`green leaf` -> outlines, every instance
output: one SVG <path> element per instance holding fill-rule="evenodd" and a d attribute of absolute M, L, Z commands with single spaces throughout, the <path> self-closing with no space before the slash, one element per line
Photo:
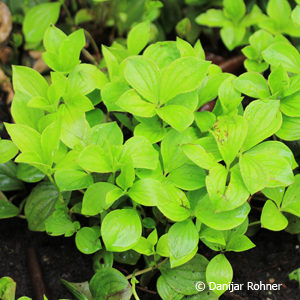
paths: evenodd
<path fill-rule="evenodd" d="M 244 94 L 253 98 L 265 98 L 269 96 L 270 96 L 268 85 L 264 77 L 260 74 L 256 72 L 246 72 L 238 77 L 235 81 L 234 84 L 235 88 Z"/>
<path fill-rule="evenodd" d="M 132 161 L 128 160 L 125 164 L 121 166 L 121 172 L 119 176 L 117 177 L 116 181 L 117 185 L 121 187 L 123 190 L 127 190 L 128 188 L 132 187 L 133 183 L 135 179 L 135 172 Z"/>
<path fill-rule="evenodd" d="M 84 143 L 87 138 L 89 127 L 88 123 L 86 120 L 84 112 L 80 111 L 80 112 L 75 109 L 70 108 L 65 105 L 60 105 L 59 111 L 62 121 L 61 135 L 60 137 L 63 143 L 67 146 L 72 149 L 78 145 L 84 145 Z"/>
<path fill-rule="evenodd" d="M 169 65 L 175 60 L 180 57 L 180 53 L 176 45 L 176 42 L 172 41 L 164 41 L 162 42 L 157 42 L 148 46 L 143 53 L 143 56 L 149 59 L 150 59 L 156 63 L 160 69 L 162 69 Z"/>
<path fill-rule="evenodd" d="M 165 172 L 168 173 L 173 170 L 181 166 L 185 163 L 190 162 L 183 152 L 183 148 L 179 146 L 184 144 L 192 142 L 198 138 L 195 128 L 188 127 L 184 132 L 180 133 L 173 129 L 169 130 L 163 139 L 161 143 L 161 153 Z"/>
<path fill-rule="evenodd" d="M 295 178 L 295 182 L 291 185 L 288 188 L 285 194 L 281 205 L 281 209 L 286 212 L 293 214 L 299 217 L 300 217 L 300 202 L 299 198 L 300 192 L 300 175 L 296 175 Z"/>
<path fill-rule="evenodd" d="M 119 63 L 117 59 L 113 53 L 108 49 L 110 48 L 103 45 L 102 46 L 102 51 L 105 61 L 106 66 L 108 70 L 109 77 L 112 82 L 114 82 L 118 80 L 120 76 L 120 68 Z"/>
<path fill-rule="evenodd" d="M 136 136 L 129 139 L 125 142 L 122 155 L 122 159 L 126 161 L 129 157 L 132 160 L 134 168 L 156 169 L 158 162 L 158 153 L 153 147 L 151 143 L 145 138 L 141 136 Z"/>
<path fill-rule="evenodd" d="M 238 234 L 240 235 L 233 235 L 233 236 L 229 241 L 226 246 L 226 251 L 230 251 L 239 252 L 246 251 L 254 247 L 255 247 L 255 245 L 247 236 Z"/>
<path fill-rule="evenodd" d="M 61 281 L 70 292 L 79 300 L 92 300 L 91 291 L 90 293 L 89 284 L 86 280 L 86 282 L 78 283 L 69 282 L 63 279 L 61 279 Z"/>
<path fill-rule="evenodd" d="M 85 44 L 85 38 L 83 29 L 76 30 L 68 36 L 64 35 L 61 31 L 53 26 L 50 26 L 46 32 L 44 38 L 44 45 L 47 51 L 42 54 L 43 59 L 48 66 L 52 69 L 58 72 L 68 73 L 72 71 L 80 62 L 79 58 L 81 51 Z M 53 46 L 56 45 L 56 47 Z"/>
<path fill-rule="evenodd" d="M 42 182 L 35 187 L 27 198 L 24 211 L 25 211 L 25 215 L 28 222 L 28 226 L 30 230 L 35 231 L 45 231 L 45 225 L 44 223 L 49 216 L 54 212 L 54 208 L 58 199 L 59 194 L 57 188 L 51 183 L 46 182 Z"/>
<path fill-rule="evenodd" d="M 282 125 L 280 129 L 276 132 L 276 135 L 280 138 L 284 140 L 290 141 L 299 140 L 300 138 L 300 118 L 285 116 L 284 114 L 282 117 Z"/>
<path fill-rule="evenodd" d="M 159 296 L 164 300 L 172 299 L 173 300 L 181 300 L 184 296 L 185 295 L 176 292 L 167 282 L 164 278 L 163 276 L 160 276 L 157 281 L 156 286 Z"/>
<path fill-rule="evenodd" d="M 158 199 L 159 200 L 157 206 L 162 213 L 169 219 L 176 222 L 180 222 L 186 220 L 190 215 L 190 204 L 184 192 L 177 188 L 171 184 L 164 184 L 164 190 L 166 191 L 167 195 Z"/>
<path fill-rule="evenodd" d="M 46 81 L 42 75 L 35 70 L 31 68 L 23 66 L 13 66 L 13 82 L 14 90 L 17 91 L 24 93 L 32 97 L 37 96 L 47 98 L 47 95 L 48 85 Z"/>
<path fill-rule="evenodd" d="M 169 263 L 166 263 L 161 266 L 160 269 L 163 278 L 165 279 L 169 286 L 177 292 L 186 295 L 194 295 L 198 294 L 199 297 L 202 297 L 200 292 L 199 295 L 194 283 L 200 281 L 205 282 L 205 272 L 208 262 L 206 258 L 200 254 L 196 254 L 193 259 L 181 266 L 173 268 L 170 267 Z"/>
<path fill-rule="evenodd" d="M 63 42 L 67 37 L 67 35 L 61 30 L 52 24 L 50 24 L 50 25 L 45 32 L 43 40 L 44 49 L 45 47 L 46 51 L 48 51 L 52 53 L 56 53 L 59 51 L 58 50 Z"/>
<path fill-rule="evenodd" d="M 53 122 L 44 129 L 41 135 L 41 145 L 43 153 L 44 162 L 50 165 L 53 163 L 55 154 L 59 147 L 61 130 L 61 126 L 60 122 Z"/>
<path fill-rule="evenodd" d="M 291 280 L 295 280 L 299 282 L 300 282 L 300 268 L 298 268 L 296 269 L 290 273 L 289 274 L 289 279 Z"/>
<path fill-rule="evenodd" d="M 156 111 L 160 118 L 170 125 L 178 131 L 181 132 L 188 128 L 193 122 L 194 120 L 194 116 L 192 111 L 181 105 L 167 105 L 165 106 L 157 109 Z"/>
<path fill-rule="evenodd" d="M 138 214 L 135 210 L 131 209 L 117 209 L 107 214 L 104 219 L 102 223 L 101 229 L 101 233 L 105 246 L 108 251 L 120 252 L 128 250 L 134 247 L 137 243 L 142 233 L 142 227 L 140 218 Z"/>
<path fill-rule="evenodd" d="M 181 146 L 181 148 L 186 156 L 197 165 L 200 167 L 208 170 L 218 165 L 216 160 L 212 153 L 208 153 L 201 145 L 191 144 L 186 144 Z"/>
<path fill-rule="evenodd" d="M 240 157 L 240 169 L 245 184 L 251 194 L 252 194 L 266 187 L 277 187 L 286 186 L 294 182 L 294 178 L 292 170 L 292 162 L 293 156 L 289 149 L 285 147 L 282 143 L 274 141 L 269 141 L 260 144 L 248 151 Z"/>
<path fill-rule="evenodd" d="M 89 137 L 89 143 L 92 144 L 98 145 L 106 149 L 108 144 L 110 145 L 121 146 L 123 143 L 123 134 L 121 130 L 116 122 L 109 122 L 107 123 L 100 124 L 96 126 L 95 126 L 90 130 Z"/>
<path fill-rule="evenodd" d="M 277 42 L 272 44 L 266 49 L 262 52 L 262 55 L 265 61 L 271 65 L 277 68 L 280 64 L 287 71 L 294 73 L 299 73 L 300 71 L 300 55 L 297 49 L 290 44 L 285 42 L 280 41 L 282 42 Z"/>
<path fill-rule="evenodd" d="M 10 191 L 23 189 L 24 187 L 23 183 L 17 178 L 17 167 L 12 161 L 8 161 L 8 162 L 1 164 L 0 165 L 0 191 Z"/>
<path fill-rule="evenodd" d="M 11 109 L 11 113 L 15 123 L 26 125 L 27 125 L 35 129 L 38 129 L 38 124 L 40 120 L 43 116 L 44 112 L 40 109 L 33 108 L 28 106 L 29 100 L 33 98 L 29 95 L 24 92 L 18 91 L 16 91 L 12 102 Z"/>
<path fill-rule="evenodd" d="M 201 132 L 205 132 L 212 128 L 216 121 L 216 117 L 213 112 L 207 111 L 198 111 L 194 113 L 195 122 L 201 131 Z"/>
<path fill-rule="evenodd" d="M 196 52 L 192 45 L 186 41 L 178 37 L 176 37 L 176 45 L 180 53 L 181 57 L 195 56 L 196 58 Z M 186 25 L 189 26 L 191 26 L 190 20 L 187 18 L 183 18 L 178 24 L 177 22 L 176 30 L 179 29 L 183 24 L 183 31 L 187 30 L 186 29 Z M 185 34 L 181 35 L 184 36 L 184 35 Z M 202 59 L 204 59 L 203 57 Z"/>
<path fill-rule="evenodd" d="M 137 125 L 134 129 L 134 136 L 142 136 L 148 139 L 152 144 L 161 141 L 162 139 L 165 135 L 167 131 L 163 126 L 161 123 L 160 119 L 156 116 L 152 118 L 142 119 L 140 119 L 141 123 Z"/>
<path fill-rule="evenodd" d="M 215 123 L 213 132 L 212 132 L 215 138 L 220 152 L 227 166 L 231 166 L 230 165 L 236 157 L 245 140 L 247 133 L 248 126 L 247 125 L 247 120 L 241 116 L 235 115 L 237 116 L 223 116 L 219 117 L 217 122 Z"/>
<path fill-rule="evenodd" d="M 170 255 L 170 251 L 168 245 L 168 236 L 166 233 L 159 238 L 156 248 L 156 253 L 161 256 L 165 257 L 169 257 Z"/>
<path fill-rule="evenodd" d="M 279 25 L 279 28 L 283 28 L 286 24 L 290 22 L 291 8 L 288 1 L 286 0 L 270 0 L 268 3 L 267 8 L 267 12 L 270 17 Z"/>
<path fill-rule="evenodd" d="M 191 220 L 186 220 L 186 221 L 172 225 L 167 234 L 168 238 L 168 246 L 170 250 L 170 263 L 172 268 L 181 265 L 185 263 L 189 260 L 192 259 L 191 255 L 195 255 L 196 251 L 197 253 L 199 239 L 198 232 L 194 224 Z"/>
<path fill-rule="evenodd" d="M 199 24 L 201 25 L 205 25 L 211 27 L 222 27 L 222 26 L 227 20 L 222 10 L 214 9 L 208 9 L 206 12 L 198 16 L 195 21 Z"/>
<path fill-rule="evenodd" d="M 248 129 L 246 138 L 242 147 L 242 151 L 249 149 L 265 139 L 269 137 L 278 131 L 280 127 L 282 122 L 282 118 L 281 114 L 279 110 L 280 101 L 270 100 L 265 101 L 257 100 L 250 103 L 245 110 L 244 115 L 248 123 Z"/>
<path fill-rule="evenodd" d="M 19 208 L 12 204 L 1 191 L 0 193 L 0 219 L 3 219 L 13 217 L 18 215 L 19 213 Z M 1 288 L 0 291 L 1 293 Z"/>
<path fill-rule="evenodd" d="M 0 164 L 5 163 L 10 160 L 16 156 L 18 152 L 18 148 L 9 140 L 0 140 Z"/>
<path fill-rule="evenodd" d="M 25 164 L 20 163 L 17 167 L 17 177 L 21 180 L 23 181 L 32 183 L 33 182 L 38 182 L 42 180 L 45 176 L 45 174 L 38 169 L 32 166 Z"/>
<path fill-rule="evenodd" d="M 5 126 L 7 130 L 15 145 L 23 152 L 34 152 L 41 156 L 42 154 L 41 144 L 40 142 L 41 136 L 39 132 L 26 125 L 16 124 L 11 124 L 5 123 Z"/>
<path fill-rule="evenodd" d="M 88 171 L 90 172 L 105 173 L 109 173 L 114 171 L 112 164 L 111 159 L 107 153 L 105 152 L 103 148 L 97 145 L 91 145 L 87 147 L 80 153 L 80 154 L 78 158 L 78 163 L 83 169 Z"/>
<path fill-rule="evenodd" d="M 120 96 L 124 93 L 130 88 L 127 84 L 128 83 L 120 82 L 111 82 L 107 84 L 101 89 L 101 97 L 104 103 L 108 110 L 109 111 L 122 111 L 118 105 L 116 103 Z"/>
<path fill-rule="evenodd" d="M 102 248 L 101 243 L 99 238 L 100 236 L 100 231 L 99 227 L 82 227 L 76 234 L 75 240 L 76 246 L 78 250 L 85 254 L 91 254 L 96 252 Z"/>
<path fill-rule="evenodd" d="M 220 212 L 219 203 L 222 200 L 225 189 L 228 173 L 225 167 L 224 166 L 219 164 L 215 167 L 209 170 L 209 174 L 206 178 L 206 188 L 209 195 L 210 200 L 214 209 L 214 211 L 219 212 Z"/>
<path fill-rule="evenodd" d="M 244 16 L 246 12 L 246 8 L 245 4 L 243 0 L 224 0 L 223 2 L 224 8 L 224 12 L 226 16 L 227 16 L 236 22 L 238 21 Z"/>
<path fill-rule="evenodd" d="M 221 199 L 222 201 L 218 203 L 218 209 L 221 211 L 228 211 L 236 208 L 240 206 L 246 202 L 249 197 L 249 193 L 244 182 L 240 171 L 239 164 L 235 164 L 230 170 L 230 181 L 226 189 L 225 193 Z"/>
<path fill-rule="evenodd" d="M 193 57 L 183 57 L 172 62 L 169 66 L 165 68 L 162 74 L 160 92 L 160 102 L 161 104 L 165 103 L 179 94 L 189 92 L 195 90 L 200 84 L 203 79 L 204 79 L 208 69 L 209 62 Z M 191 73 L 194 76 L 190 76 Z"/>
<path fill-rule="evenodd" d="M 30 10 L 28 10 L 25 16 L 23 24 L 23 31 L 27 43 L 35 45 L 42 41 L 45 32 L 48 27 L 51 23 L 55 24 L 57 21 L 59 16 L 61 3 L 57 2 L 52 3 L 45 3 L 38 5 L 33 6 Z"/>
<path fill-rule="evenodd" d="M 146 101 L 142 100 L 135 90 L 132 89 L 127 91 L 116 101 L 116 105 L 117 105 L 127 112 L 128 112 L 136 116 L 143 117 L 153 117 L 155 114 L 155 105 Z"/>
<path fill-rule="evenodd" d="M 0 279 L 0 296 L 2 300 L 10 300 L 15 299 L 16 283 L 14 280 L 9 277 L 3 277 L 1 278 Z"/>
<path fill-rule="evenodd" d="M 283 97 L 280 101 L 280 108 L 283 114 L 284 114 L 291 117 L 300 117 L 300 107 L 299 103 L 300 97 L 300 91 L 297 92 L 284 98 Z"/>
<path fill-rule="evenodd" d="M 89 284 L 89 288 L 91 292 L 93 299 L 97 299 L 101 300 L 112 299 L 129 300 L 132 295 L 132 289 L 129 283 L 123 274 L 119 271 L 113 268 L 107 268 L 103 268 L 97 271 L 95 275 L 92 278 Z"/>
<path fill-rule="evenodd" d="M 208 76 L 202 81 L 200 86 L 198 90 L 199 102 L 198 106 L 201 106 L 212 100 L 214 100 L 218 95 L 218 90 L 223 81 L 230 77 L 231 77 L 231 75 L 227 73 L 219 73 L 212 75 Z"/>
<path fill-rule="evenodd" d="M 60 202 L 57 202 L 56 205 L 55 210 L 45 221 L 45 226 L 47 234 L 54 236 L 64 235 L 65 237 L 69 237 L 73 235 L 80 227 L 80 223 L 77 221 L 73 222 L 69 214 L 69 210 L 68 209 L 65 205 Z"/>
<path fill-rule="evenodd" d="M 277 68 L 272 71 L 268 78 L 268 81 L 272 94 L 278 94 L 280 95 L 289 88 L 289 78 L 287 73 L 281 65 L 280 64 Z"/>
<path fill-rule="evenodd" d="M 225 248 L 226 242 L 224 237 L 224 233 L 223 231 L 219 231 L 205 226 L 205 225 L 202 224 L 200 234 L 199 232 L 200 239 L 202 242 L 213 250 L 216 251 L 224 250 Z"/>
<path fill-rule="evenodd" d="M 284 195 L 285 189 L 283 187 L 279 187 L 277 188 L 266 188 L 261 191 L 266 197 L 274 201 L 278 207 L 279 207 L 282 201 Z M 296 177 L 295 178 L 296 180 Z"/>
<path fill-rule="evenodd" d="M 235 89 L 233 84 L 235 79 L 233 76 L 232 76 L 223 81 L 218 90 L 218 94 L 220 102 L 225 113 L 233 111 L 238 107 L 243 99 L 243 97 L 241 97 L 241 93 Z"/>
<path fill-rule="evenodd" d="M 110 183 L 106 182 L 98 182 L 89 186 L 84 195 L 82 203 L 82 214 L 92 216 L 96 215 L 102 212 L 110 207 L 112 201 L 118 199 L 113 199 L 116 194 L 112 194 L 117 192 L 119 192 L 119 197 L 121 196 L 122 192 L 118 187 Z"/>
<path fill-rule="evenodd" d="M 268 200 L 265 204 L 262 211 L 261 218 L 261 222 L 263 227 L 270 230 L 276 231 L 280 231 L 286 228 L 288 224 L 288 221 L 286 217 L 282 214 L 274 203 L 270 200 Z"/>
<path fill-rule="evenodd" d="M 66 191 L 70 191 L 82 189 L 89 187 L 93 182 L 93 177 L 89 174 L 88 174 L 83 171 L 70 169 L 71 170 L 63 169 L 61 170 L 57 170 L 55 173 L 54 177 L 59 189 L 61 192 Z"/>
<path fill-rule="evenodd" d="M 170 181 L 177 187 L 187 191 L 194 190 L 201 188 L 205 186 L 205 182 L 206 172 L 202 169 L 197 166 L 188 164 L 185 164 L 171 171 L 167 178 Z"/>
<path fill-rule="evenodd" d="M 291 16 L 293 21 L 296 25 L 300 25 L 300 7 L 298 4 L 293 10 Z"/>
<path fill-rule="evenodd" d="M 158 103 L 159 99 L 160 72 L 157 65 L 152 61 L 144 57 L 138 56 L 134 56 L 136 57 L 131 57 L 127 59 L 125 68 L 124 73 L 125 78 L 130 85 L 147 100 L 153 103 Z"/>
<path fill-rule="evenodd" d="M 136 202 L 144 206 L 156 206 L 159 200 L 164 197 L 168 197 L 167 196 L 160 181 L 150 178 L 146 178 L 136 181 L 130 189 L 128 193 L 129 197 Z"/>
<path fill-rule="evenodd" d="M 226 288 L 218 289 L 215 288 L 215 286 L 220 284 L 222 286 L 223 284 L 228 285 L 231 283 L 233 276 L 233 272 L 232 267 L 228 260 L 227 259 L 224 254 L 218 254 L 208 263 L 206 271 L 206 279 L 207 281 L 212 287 L 213 292 L 219 296 L 221 296 L 226 290 Z"/>
<path fill-rule="evenodd" d="M 243 223 L 247 216 L 250 210 L 250 205 L 246 202 L 241 206 L 232 210 L 228 211 L 220 212 L 214 212 L 213 207 L 208 195 L 203 196 L 203 192 L 200 190 L 191 193 L 196 193 L 196 195 L 202 192 L 201 198 L 199 199 L 195 209 L 195 214 L 199 220 L 208 226 L 214 229 L 219 230 L 228 230 L 238 226 Z"/>
<path fill-rule="evenodd" d="M 96 66 L 89 64 L 78 64 L 74 69 L 69 75 L 68 80 L 69 78 L 70 84 L 70 89 L 75 88 L 79 90 L 83 95 L 86 95 L 96 89 L 100 89 L 106 84 L 108 80 L 104 73 L 101 72 Z"/>
<path fill-rule="evenodd" d="M 150 26 L 149 22 L 143 22 L 136 25 L 129 31 L 127 39 L 127 46 L 130 54 L 132 55 L 136 55 L 138 54 L 144 49 L 148 42 L 150 37 Z"/>
<path fill-rule="evenodd" d="M 241 45 L 245 36 L 246 31 L 245 27 L 241 25 L 237 26 L 230 22 L 230 23 L 221 29 L 220 34 L 223 42 L 227 48 L 231 51 L 236 47 Z"/>

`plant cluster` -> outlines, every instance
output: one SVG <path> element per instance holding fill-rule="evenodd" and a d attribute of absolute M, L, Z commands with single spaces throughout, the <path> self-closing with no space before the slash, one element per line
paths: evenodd
<path fill-rule="evenodd" d="M 249 35 L 248 28 L 259 21 L 262 29 L 254 33 L 243 51 L 247 57 L 245 64 L 248 71 L 238 76 L 222 72 L 220 67 L 207 60 L 199 39 L 193 45 L 178 37 L 176 41 L 163 41 L 152 43 L 150 19 L 139 23 L 129 31 L 126 43 L 115 42 L 109 47 L 102 45 L 103 60 L 100 65 L 81 63 L 80 54 L 86 43 L 84 30 L 80 29 L 68 35 L 51 23 L 55 22 L 54 13 L 49 13 L 46 27 L 40 26 L 38 35 L 26 30 L 26 16 L 23 27 L 26 43 L 37 46 L 43 38 L 43 59 L 52 71 L 47 79 L 29 67 L 13 65 L 13 85 L 15 93 L 11 108 L 14 124 L 5 123 L 5 127 L 12 140 L 0 139 L 0 190 L 4 192 L 24 189 L 24 182 L 36 184 L 26 199 L 17 205 L 0 192 L 0 219 L 18 216 L 23 212 L 31 231 L 44 231 L 53 236 L 75 236 L 76 247 L 84 254 L 93 255 L 95 274 L 89 282 L 78 283 L 63 282 L 78 300 L 139 298 L 136 290 L 137 276 L 155 275 L 157 291 L 162 299 L 217 299 L 226 291 L 222 285 L 232 281 L 233 271 L 225 253 L 247 251 L 255 246 L 246 234 L 249 227 L 260 224 L 265 228 L 275 231 L 286 230 L 291 233 L 300 234 L 300 177 L 295 170 L 298 166 L 292 151 L 284 141 L 296 141 L 300 139 L 300 53 L 281 33 L 293 35 L 298 6 L 291 12 L 285 1 L 269 1 L 266 17 L 255 5 L 247 16 L 243 1 L 225 1 L 223 10 L 210 10 L 196 19 L 198 23 L 215 26 L 214 19 L 222 26 L 221 37 L 229 49 L 245 43 Z M 142 256 L 145 268 L 126 276 L 112 266 L 116 262 L 135 266 Z M 251 212 L 251 199 L 259 193 L 263 195 L 264 206 L 259 217 Z M 220 285 L 219 289 L 199 291 L 195 285 L 199 281 L 206 283 L 213 282 Z M 203 244 L 217 253 L 210 261 L 200 252 Z M 202 111 L 203 105 L 215 99 L 216 103 L 212 111 Z M 0 281 L 0 294 L 5 292 L 3 287 L 14 283 L 7 279 Z M 60 3 L 45 3 L 50 7 L 58 14 Z M 281 15 L 288 15 L 288 26 L 283 17 L 278 18 L 279 8 Z M 267 79 L 261 73 L 271 67 Z"/>

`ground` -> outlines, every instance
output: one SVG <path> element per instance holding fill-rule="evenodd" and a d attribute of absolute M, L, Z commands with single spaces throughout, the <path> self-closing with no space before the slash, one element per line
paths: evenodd
<path fill-rule="evenodd" d="M 73 238 L 50 237 L 43 233 L 31 232 L 27 230 L 26 220 L 18 219 L 0 220 L 0 276 L 11 276 L 17 283 L 17 298 L 24 295 L 32 296 L 33 292 L 28 272 L 26 255 L 28 247 L 34 247 L 37 253 L 48 295 L 50 300 L 65 299 L 75 299 L 60 282 L 60 278 L 75 282 L 82 282 L 90 279 L 93 273 L 91 256 L 81 254 L 75 247 Z M 299 300 L 300 292 L 297 282 L 288 280 L 289 273 L 300 266 L 300 248 L 298 238 L 285 232 L 271 232 L 261 229 L 252 239 L 256 245 L 254 249 L 241 253 L 230 253 L 226 254 L 233 267 L 234 273 L 233 283 L 259 282 L 268 283 L 283 283 L 280 291 L 269 292 L 265 291 L 250 291 L 244 290 L 232 293 L 228 292 L 219 299 L 254 300 Z M 138 290 L 141 299 L 161 299 L 156 295 L 146 293 Z M 201 253 L 210 258 L 214 254 L 207 248 L 203 248 Z M 125 264 L 116 268 L 126 268 Z M 149 290 L 154 290 L 154 286 L 149 286 Z"/>

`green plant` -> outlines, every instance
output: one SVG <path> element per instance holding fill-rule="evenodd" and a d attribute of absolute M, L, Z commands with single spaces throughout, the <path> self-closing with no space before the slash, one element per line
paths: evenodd
<path fill-rule="evenodd" d="M 37 72 L 27 67 L 13 66 L 13 83 L 16 94 L 12 106 L 12 114 L 15 124 L 4 124 L 20 154 L 14 159 L 18 166 L 8 160 L 17 153 L 12 145 L 4 152 L 6 158 L 1 166 L 18 185 L 21 181 L 39 182 L 19 208 L 2 195 L 0 203 L 0 218 L 18 216 L 23 207 L 30 230 L 45 231 L 50 235 L 74 236 L 77 249 L 86 254 L 94 254 L 94 275 L 91 281 L 79 284 L 62 281 L 77 299 L 103 299 L 110 296 L 119 299 L 139 299 L 136 291 L 137 277 L 155 270 L 160 272 L 157 282 L 157 290 L 162 299 L 194 299 L 198 296 L 216 300 L 226 288 L 197 290 L 198 282 L 222 284 L 231 283 L 233 270 L 226 256 L 227 251 L 245 251 L 255 246 L 246 235 L 248 227 L 260 223 L 258 219 L 249 224 L 252 197 L 261 191 L 266 197 L 260 224 L 272 230 L 287 230 L 299 234 L 299 226 L 288 227 L 288 221 L 300 217 L 299 175 L 294 176 L 293 170 L 298 166 L 290 149 L 281 141 L 277 141 L 275 135 L 287 140 L 295 138 L 295 131 L 299 132 L 299 125 L 286 125 L 286 119 L 298 120 L 298 85 L 300 58 L 298 51 L 286 42 L 275 42 L 261 52 L 265 61 L 271 65 L 272 71 L 267 82 L 260 73 L 248 72 L 239 76 L 223 73 L 219 67 L 204 60 L 204 52 L 199 40 L 193 45 L 179 38 L 174 42 L 158 42 L 148 46 L 150 26 L 148 21 L 135 26 L 129 33 L 125 47 L 115 42 L 111 47 L 102 46 L 104 60 L 101 64 L 108 72 L 100 71 L 99 66 L 81 63 L 79 57 L 85 41 L 83 31 L 79 30 L 68 36 L 54 26 L 49 27 L 44 36 L 44 58 L 51 70 L 49 83 Z M 145 269 L 135 271 L 126 277 L 113 267 L 113 261 L 135 265 L 142 255 L 144 260 Z M 217 253 L 210 261 L 198 252 L 199 241 Z M 216 98 L 217 102 L 212 112 L 201 111 L 202 105 Z M 244 110 L 242 93 L 254 99 Z M 77 214 L 85 216 L 88 220 L 80 225 Z M 15 172 L 7 172 L 10 167 Z"/>
<path fill-rule="evenodd" d="M 9 277 L 3 277 L 1 278 L 0 279 L 0 298 L 3 300 L 15 300 L 16 282 L 14 282 L 14 280 Z M 31 298 L 24 296 L 19 298 L 17 299 L 19 300 L 31 300 Z M 44 300 L 47 300 L 47 298 L 48 297 L 44 296 Z"/>
<path fill-rule="evenodd" d="M 205 12 L 201 14 L 196 18 L 196 22 L 201 25 L 205 25 L 211 27 L 221 27 L 220 33 L 222 41 L 229 50 L 231 50 L 238 46 L 240 46 L 248 43 L 249 32 L 249 27 L 258 24 L 264 17 L 261 11 L 257 5 L 254 5 L 251 10 L 247 15 L 246 12 L 246 6 L 243 0 L 223 0 L 223 6 L 224 6 L 223 10 L 217 9 L 210 9 Z"/>

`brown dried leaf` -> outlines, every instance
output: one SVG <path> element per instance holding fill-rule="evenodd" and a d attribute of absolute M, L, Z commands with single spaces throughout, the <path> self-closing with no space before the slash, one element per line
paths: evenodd
<path fill-rule="evenodd" d="M 1 1 L 0 2 L 0 43 L 2 43 L 6 40 L 10 33 L 12 29 L 12 18 L 11 13 L 9 9 L 6 5 L 6 4 Z"/>
<path fill-rule="evenodd" d="M 7 97 L 6 101 L 8 105 L 12 100 L 14 95 L 14 94 L 11 82 L 10 81 L 5 74 L 1 68 L 0 70 L 0 89 L 5 92 L 7 93 Z"/>

